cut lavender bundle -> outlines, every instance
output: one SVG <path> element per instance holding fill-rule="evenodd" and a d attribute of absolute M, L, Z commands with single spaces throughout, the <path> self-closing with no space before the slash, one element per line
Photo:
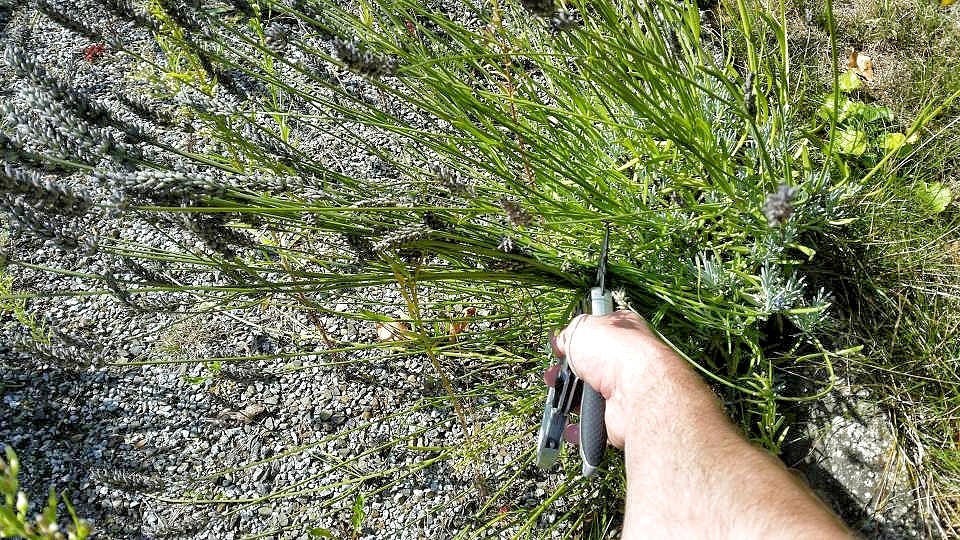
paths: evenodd
<path fill-rule="evenodd" d="M 7 195 L 0 204 L 7 211 L 12 236 L 17 237 L 23 234 L 28 234 L 44 240 L 46 244 L 62 251 L 71 251 L 82 247 L 86 256 L 94 255 L 98 249 L 98 239 L 95 233 L 84 235 L 82 239 L 76 228 L 67 223 L 59 216 L 41 215 L 34 211 L 22 195 L 13 196 Z"/>
<path fill-rule="evenodd" d="M 101 169 L 93 172 L 92 177 L 104 188 L 110 190 L 118 190 L 126 195 L 132 196 L 145 202 L 166 204 L 176 200 L 178 206 L 180 201 L 197 201 L 204 197 L 224 195 L 228 186 L 224 185 L 217 175 L 211 172 L 163 170 L 114 171 Z"/>
<path fill-rule="evenodd" d="M 87 164 L 96 165 L 106 158 L 110 158 L 117 163 L 125 165 L 142 158 L 140 151 L 136 148 L 116 140 L 110 130 L 89 123 L 78 117 L 56 100 L 53 94 L 38 88 L 28 87 L 20 91 L 20 96 L 30 110 L 24 112 L 9 102 L 1 109 L 5 114 L 7 122 L 12 125 L 19 136 L 44 146 L 61 159 L 68 160 L 77 159 Z"/>
<path fill-rule="evenodd" d="M 0 192 L 23 196 L 32 202 L 31 206 L 38 210 L 42 210 L 56 213 L 60 215 L 73 217 L 83 215 L 92 207 L 93 203 L 85 191 L 75 192 L 52 182 L 49 177 L 45 178 L 40 172 L 4 161 L 0 177 Z"/>

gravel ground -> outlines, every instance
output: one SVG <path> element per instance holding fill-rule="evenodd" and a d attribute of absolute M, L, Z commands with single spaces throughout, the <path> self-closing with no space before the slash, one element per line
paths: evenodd
<path fill-rule="evenodd" d="M 53 333 L 50 345 L 33 344 L 24 328 L 5 316 L 0 342 L 0 441 L 14 446 L 23 462 L 25 488 L 33 501 L 41 501 L 50 484 L 68 492 L 79 513 L 93 522 L 100 538 L 302 538 L 310 528 L 325 528 L 336 538 L 352 537 L 353 486 L 367 494 L 361 538 L 450 538 L 472 522 L 474 513 L 511 473 L 520 473 L 503 498 L 507 509 L 536 505 L 560 482 L 560 475 L 507 466 L 533 444 L 532 438 L 514 442 L 484 441 L 475 460 L 442 459 L 442 453 L 462 443 L 463 433 L 422 357 L 389 354 L 381 348 L 332 356 L 324 351 L 327 338 L 343 343 L 377 342 L 374 326 L 328 317 L 322 318 L 326 338 L 301 310 L 279 305 L 195 316 L 184 312 L 145 312 L 112 296 L 46 297 L 31 302 L 31 311 L 42 314 Z M 32 27 L 27 43 L 38 61 L 75 86 L 107 102 L 115 100 L 117 91 L 140 93 L 143 87 L 124 75 L 133 69 L 128 60 L 109 52 L 96 62 L 85 61 L 82 52 L 91 42 L 63 29 L 25 5 L 14 10 L 4 41 Z M 22 238 L 13 240 L 9 249 L 20 261 L 81 271 L 105 267 L 112 261 L 91 260 Z M 149 245 L 194 242 L 178 230 L 164 231 L 174 236 L 165 240 L 154 224 L 131 220 L 96 224 L 101 230 L 120 229 L 124 237 Z M 31 272 L 20 266 L 10 268 L 18 290 L 77 290 L 87 285 L 81 279 Z M 372 178 L 383 173 L 381 162 L 356 157 L 344 144 L 326 137 L 317 141 L 333 159 Z M 304 352 L 284 359 L 226 363 L 216 375 L 197 363 L 136 365 L 141 362 Z M 155 53 L 150 37 L 131 28 L 114 27 L 125 39 Z M 401 304 L 395 289 L 373 291 L 378 307 Z M 9 72 L 0 70 L 5 96 L 18 89 Z M 874 468 L 850 471 L 840 482 L 858 482 Z M 896 520 L 885 520 L 881 538 L 897 538 Z M 563 500 L 539 517 L 539 523 L 553 523 Z M 89 0 L 75 5 L 94 20 L 100 13 Z M 541 393 L 537 380 L 520 380 L 517 387 Z M 180 134 L 165 134 L 172 145 L 189 144 Z M 480 412 L 475 422 L 490 422 L 497 411 Z M 881 431 L 860 429 L 859 433 L 882 438 Z M 871 494 L 860 494 L 870 511 Z"/>
<path fill-rule="evenodd" d="M 33 343 L 27 330 L 5 314 L 1 349 L 0 441 L 14 447 L 22 460 L 24 487 L 34 502 L 42 501 L 49 485 L 67 491 L 79 514 L 91 521 L 101 538 L 301 538 L 311 529 L 324 528 L 337 538 L 447 538 L 464 528 L 485 499 L 482 485 L 497 483 L 507 464 L 534 444 L 481 444 L 483 467 L 437 457 L 463 442 L 462 432 L 434 378 L 423 372 L 428 359 L 373 350 L 336 356 L 323 352 L 326 338 L 341 343 L 377 343 L 375 326 L 323 316 L 324 336 L 302 311 L 280 306 L 196 316 L 181 312 L 147 312 L 135 308 L 141 299 L 124 302 L 112 296 L 42 298 L 30 302 L 31 312 L 42 314 L 53 335 L 50 345 Z M 71 85 L 111 105 L 119 92 L 141 93 L 144 87 L 125 75 L 133 69 L 127 58 L 109 52 L 93 63 L 82 58 L 90 41 L 65 30 L 26 5 L 14 10 L 4 41 L 31 29 L 26 43 L 35 59 Z M 7 249 L 22 262 L 81 271 L 124 273 L 118 263 L 63 253 L 28 238 L 16 238 Z M 195 241 L 178 229 L 160 230 L 153 224 L 136 220 L 95 224 L 100 231 L 114 229 L 144 245 L 189 245 Z M 346 144 L 327 136 L 316 141 L 341 170 L 373 178 L 382 172 L 382 162 L 356 155 Z M 80 279 L 33 272 L 18 266 L 9 268 L 19 290 L 82 290 L 90 285 Z M 535 505 L 558 479 L 528 467 L 505 496 L 516 505 Z M 199 364 L 116 365 L 153 360 L 189 360 L 298 352 L 287 359 L 228 363 L 215 375 Z M 156 54 L 151 37 L 136 29 L 119 26 L 126 43 Z M 395 289 L 374 290 L 368 309 L 401 304 Z M 363 525 L 358 532 L 350 524 L 357 492 L 365 494 Z M 97 25 L 99 12 L 90 1 L 75 5 Z M 180 133 L 160 133 L 165 142 L 177 146 L 189 144 Z M 19 84 L 3 69 L 3 87 L 17 92 Z M 88 187 L 89 180 L 81 176 L 73 179 L 74 187 Z M 476 421 L 489 421 L 492 413 L 481 412 Z M 546 523 L 557 519 L 550 511 L 540 518 Z M 360 85 L 344 75 L 346 85 Z M 353 306 L 335 305 L 340 312 Z"/>

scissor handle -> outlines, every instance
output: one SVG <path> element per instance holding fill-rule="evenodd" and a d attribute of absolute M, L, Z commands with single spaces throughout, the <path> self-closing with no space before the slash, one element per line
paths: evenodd
<path fill-rule="evenodd" d="M 606 450 L 607 442 L 607 433 L 605 423 L 605 400 L 601 394 L 584 381 L 582 393 L 580 416 L 580 450 L 582 461 L 582 472 L 584 477 L 588 477 L 595 473 L 601 462 Z M 613 312 L 612 294 L 601 287 L 593 287 L 590 292 L 591 315 L 604 315 Z"/>

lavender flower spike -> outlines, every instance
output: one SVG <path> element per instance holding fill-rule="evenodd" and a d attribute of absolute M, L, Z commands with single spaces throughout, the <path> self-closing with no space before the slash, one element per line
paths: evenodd
<path fill-rule="evenodd" d="M 768 221 L 768 225 L 772 227 L 786 223 L 795 212 L 792 203 L 798 191 L 796 187 L 790 187 L 785 184 L 781 184 L 776 191 L 767 195 L 762 210 Z"/>

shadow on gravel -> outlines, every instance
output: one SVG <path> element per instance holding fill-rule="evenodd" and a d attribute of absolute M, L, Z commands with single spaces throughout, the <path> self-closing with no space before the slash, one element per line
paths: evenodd
<path fill-rule="evenodd" d="M 182 399 L 147 382 L 133 372 L 121 373 L 95 369 L 78 369 L 36 361 L 0 346 L 0 445 L 8 444 L 14 448 L 22 463 L 21 486 L 35 506 L 43 502 L 51 486 L 67 495 L 79 515 L 92 523 L 102 538 L 143 538 L 143 493 L 159 489 L 166 478 L 176 477 L 176 471 L 156 470 L 153 461 L 160 454 L 176 454 L 176 448 L 154 446 L 155 441 L 166 438 L 153 432 L 153 415 L 175 410 L 180 414 L 196 417 L 210 415 L 205 407 Z M 61 504 L 61 516 L 67 516 L 66 508 Z"/>
<path fill-rule="evenodd" d="M 895 465 L 892 481 L 884 487 L 885 476 L 890 474 L 888 460 L 896 443 L 894 437 L 886 428 L 886 416 L 868 404 L 863 398 L 835 391 L 824 399 L 795 406 L 791 412 L 796 418 L 794 436 L 784 444 L 781 459 L 790 467 L 800 472 L 812 488 L 849 526 L 869 540 L 890 540 L 926 536 L 928 529 L 921 517 L 908 480 Z"/>

